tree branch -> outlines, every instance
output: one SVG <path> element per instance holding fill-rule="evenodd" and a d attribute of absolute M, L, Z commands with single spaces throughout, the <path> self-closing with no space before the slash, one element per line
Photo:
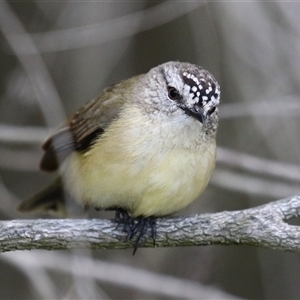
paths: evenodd
<path fill-rule="evenodd" d="M 219 244 L 228 245 L 250 245 L 287 251 L 300 252 L 300 227 L 287 224 L 286 220 L 300 216 L 300 194 L 292 197 L 269 203 L 258 207 L 237 211 L 198 215 L 187 217 L 173 217 L 157 219 L 157 230 L 156 247 L 165 247 L 201 245 L 215 245 Z M 89 219 L 82 220 L 78 219 L 50 220 L 41 219 L 37 220 L 16 220 L 0 222 L 0 252 L 19 250 L 41 249 L 52 250 L 76 248 L 109 249 L 123 249 L 133 247 L 136 241 L 126 241 L 126 235 L 120 229 L 116 230 L 116 223 L 111 220 Z M 152 239 L 147 237 L 142 245 L 144 247 L 153 247 Z"/>

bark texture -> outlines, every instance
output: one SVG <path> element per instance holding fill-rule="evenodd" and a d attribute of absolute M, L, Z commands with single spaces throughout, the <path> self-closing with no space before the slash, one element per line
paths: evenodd
<path fill-rule="evenodd" d="M 215 245 L 219 244 L 226 245 L 250 245 L 287 251 L 300 252 L 300 227 L 288 224 L 288 220 L 298 217 L 300 213 L 300 194 L 292 197 L 272 202 L 268 204 L 245 210 L 198 215 L 186 217 L 157 218 L 157 234 L 155 246 L 160 247 Z M 112 220 L 90 219 L 40 219 L 36 220 L 16 220 L 0 222 L 0 252 L 37 249 L 54 250 L 76 248 L 109 249 L 123 249 L 133 247 L 135 243 L 134 238 L 131 242 L 126 241 L 126 234 L 120 229 L 116 229 L 116 223 Z M 142 247 L 153 247 L 153 241 L 150 236 L 145 238 Z"/>

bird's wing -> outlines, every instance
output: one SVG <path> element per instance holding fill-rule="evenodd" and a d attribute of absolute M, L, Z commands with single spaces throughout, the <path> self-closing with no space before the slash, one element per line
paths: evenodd
<path fill-rule="evenodd" d="M 63 124 L 43 143 L 42 148 L 45 151 L 40 163 L 41 170 L 52 172 L 57 170 L 59 166 L 65 159 L 69 155 L 74 151 L 85 151 L 90 147 L 95 139 L 104 132 L 109 125 L 118 115 L 124 103 L 123 88 L 124 82 L 119 84 L 111 86 L 103 90 L 98 96 L 78 110 Z"/>

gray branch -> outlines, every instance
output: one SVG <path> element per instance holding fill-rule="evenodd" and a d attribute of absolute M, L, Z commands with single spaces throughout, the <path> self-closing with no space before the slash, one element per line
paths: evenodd
<path fill-rule="evenodd" d="M 300 194 L 292 197 L 245 210 L 198 215 L 187 217 L 173 217 L 157 219 L 157 233 L 155 247 L 164 247 L 206 245 L 250 245 L 287 251 L 300 252 L 300 227 L 288 224 L 285 222 L 300 215 Z M 107 249 L 123 249 L 133 247 L 136 240 L 127 241 L 125 233 L 121 229 L 116 229 L 116 223 L 112 220 L 88 219 L 59 219 L 50 220 L 40 219 L 38 220 L 16 220 L 0 222 L 0 252 L 20 250 L 42 249 L 51 250 L 78 248 Z M 145 238 L 142 247 L 153 247 L 153 241 L 150 236 Z"/>

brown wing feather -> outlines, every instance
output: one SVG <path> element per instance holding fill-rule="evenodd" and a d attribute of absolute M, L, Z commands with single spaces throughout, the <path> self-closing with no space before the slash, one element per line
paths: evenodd
<path fill-rule="evenodd" d="M 66 157 L 75 149 L 75 144 L 69 126 L 64 126 L 56 131 L 43 143 L 42 148 L 45 151 L 42 157 L 40 164 L 40 169 L 46 171 L 51 172 L 57 170 L 61 162 L 63 162 Z"/>
<path fill-rule="evenodd" d="M 40 166 L 41 170 L 47 171 L 51 172 L 57 170 L 59 166 L 68 155 L 74 151 L 84 151 L 88 149 L 96 138 L 104 132 L 109 125 L 118 115 L 124 103 L 125 99 L 123 94 L 126 89 L 130 88 L 135 78 L 124 81 L 116 85 L 111 86 L 103 90 L 98 96 L 78 110 L 77 112 L 70 117 L 66 123 L 61 126 L 43 143 L 42 148 L 45 152 L 41 160 Z"/>

